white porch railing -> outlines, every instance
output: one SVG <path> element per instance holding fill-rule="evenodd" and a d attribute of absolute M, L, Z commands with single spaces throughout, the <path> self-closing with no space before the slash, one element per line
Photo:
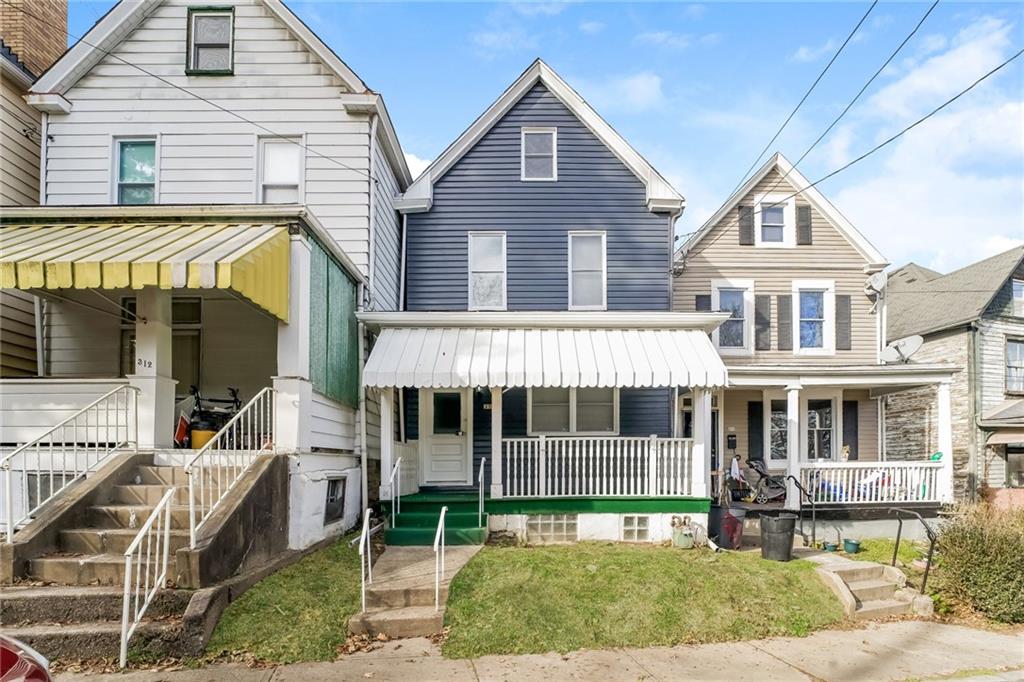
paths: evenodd
<path fill-rule="evenodd" d="M 435 611 L 438 611 L 440 606 L 440 586 L 444 579 L 445 571 L 445 524 L 448 507 L 444 505 L 440 511 L 438 524 L 433 544 L 433 548 L 435 555 Z"/>
<path fill-rule="evenodd" d="M 540 437 L 533 438 L 509 438 L 502 441 L 504 497 L 519 497 L 689 496 L 693 483 L 692 439 L 649 437 Z"/>
<path fill-rule="evenodd" d="M 0 469 L 3 473 L 4 515 L 7 542 L 12 542 L 15 529 L 28 520 L 45 504 L 70 485 L 82 478 L 116 451 L 131 446 L 137 451 L 137 416 L 138 388 L 122 385 L 106 393 L 32 440 L 0 459 Z M 19 498 L 19 507 L 15 509 L 15 491 Z"/>
<path fill-rule="evenodd" d="M 402 457 L 398 457 L 392 469 L 389 479 L 391 526 L 397 528 L 398 518 L 400 513 L 401 497 L 401 469 Z"/>
<path fill-rule="evenodd" d="M 171 518 L 171 503 L 177 489 L 171 487 L 160 500 L 124 554 L 124 584 L 120 654 L 120 667 L 125 668 L 128 644 L 147 609 L 157 594 L 166 584 L 168 573 Z"/>
<path fill-rule="evenodd" d="M 186 465 L 185 469 L 188 476 L 190 546 L 195 547 L 197 533 L 236 483 L 262 453 L 274 452 L 275 390 L 267 386 L 254 397 L 204 446 L 194 456 Z"/>
<path fill-rule="evenodd" d="M 801 464 L 801 483 L 817 503 L 852 504 L 893 503 L 938 503 L 946 501 L 948 483 L 944 480 L 947 476 L 943 463 L 938 461 L 886 461 L 874 462 L 859 461 L 855 462 L 818 462 Z"/>

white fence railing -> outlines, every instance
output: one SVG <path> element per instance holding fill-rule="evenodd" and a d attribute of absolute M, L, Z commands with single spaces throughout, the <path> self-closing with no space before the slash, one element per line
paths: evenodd
<path fill-rule="evenodd" d="M 482 520 L 485 506 L 484 497 L 484 479 L 485 467 L 487 459 L 483 458 L 480 463 L 478 474 L 478 526 L 482 526 Z"/>
<path fill-rule="evenodd" d="M 171 517 L 171 503 L 177 489 L 171 487 L 160 500 L 124 554 L 124 584 L 120 654 L 120 667 L 124 668 L 126 664 L 128 643 L 159 590 L 165 586 L 168 576 Z"/>
<path fill-rule="evenodd" d="M 438 611 L 440 606 L 440 586 L 444 579 L 445 571 L 445 523 L 448 506 L 443 506 L 440 512 L 438 524 L 433 544 L 433 548 L 435 555 L 435 611 Z"/>
<path fill-rule="evenodd" d="M 398 457 L 392 469 L 389 479 L 390 509 L 391 519 L 391 527 L 397 527 L 400 512 L 402 480 L 401 471 L 402 457 Z"/>
<path fill-rule="evenodd" d="M 366 612 L 366 587 L 368 583 L 372 584 L 372 547 L 370 538 L 371 534 L 371 524 L 372 510 L 368 508 L 364 510 L 362 529 L 359 538 L 358 554 L 360 559 L 361 573 L 361 608 L 362 612 Z"/>
<path fill-rule="evenodd" d="M 15 529 L 31 518 L 36 511 L 70 485 L 82 478 L 116 451 L 130 446 L 137 450 L 137 414 L 138 388 L 122 385 L 108 392 L 54 426 L 41 435 L 0 459 L 0 471 L 3 475 L 5 529 L 7 542 L 12 542 Z"/>
<path fill-rule="evenodd" d="M 852 504 L 893 503 L 938 503 L 946 501 L 947 491 L 951 482 L 945 480 L 949 474 L 942 462 L 924 461 L 898 461 L 870 462 L 861 461 L 857 462 L 841 462 L 801 463 L 801 483 L 817 503 Z"/>
<path fill-rule="evenodd" d="M 693 479 L 692 439 L 645 437 L 540 437 L 534 438 L 511 438 L 503 440 L 503 488 L 505 497 L 534 497 L 675 496 L 691 495 Z"/>
<path fill-rule="evenodd" d="M 268 387 L 263 389 L 254 397 L 205 445 L 192 458 L 185 467 L 188 476 L 189 496 L 189 516 L 190 546 L 195 547 L 197 533 L 236 483 L 261 454 L 274 451 L 275 393 L 274 388 Z"/>

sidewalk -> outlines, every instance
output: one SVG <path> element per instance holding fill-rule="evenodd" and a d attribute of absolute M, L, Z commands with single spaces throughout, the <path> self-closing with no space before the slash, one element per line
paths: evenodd
<path fill-rule="evenodd" d="M 926 679 L 973 670 L 979 682 L 1002 682 L 1024 680 L 1024 671 L 997 672 L 1006 669 L 1024 669 L 1024 633 L 1003 634 L 925 621 L 903 621 L 870 625 L 862 630 L 823 631 L 804 638 L 777 638 L 736 643 L 578 652 L 566 655 L 488 656 L 471 660 L 442 659 L 438 648 L 425 639 L 397 640 L 376 651 L 351 655 L 334 662 L 298 664 L 258 670 L 229 664 L 172 672 L 137 672 L 113 675 L 60 675 L 58 682 L 164 682 L 317 682 L 341 680 L 403 680 L 453 682 L 464 680 L 534 680 L 544 682 L 571 680 L 722 680 L 797 681 L 826 680 L 830 682 Z"/>

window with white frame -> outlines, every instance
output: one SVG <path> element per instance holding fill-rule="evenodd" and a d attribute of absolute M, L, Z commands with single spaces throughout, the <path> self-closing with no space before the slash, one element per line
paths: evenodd
<path fill-rule="evenodd" d="M 794 353 L 811 355 L 816 354 L 822 355 L 833 354 L 835 350 L 835 291 L 834 282 L 829 280 L 799 280 L 793 282 L 793 303 L 792 307 L 793 323 Z"/>
<path fill-rule="evenodd" d="M 730 317 L 726 320 L 713 332 L 712 337 L 717 347 L 725 354 L 749 353 L 753 347 L 754 280 L 712 280 L 712 310 L 729 313 Z"/>
<path fill-rule="evenodd" d="M 260 202 L 269 204 L 302 203 L 303 161 L 303 149 L 300 138 L 275 138 L 261 138 L 259 142 Z"/>
<path fill-rule="evenodd" d="M 142 139 L 119 139 L 115 141 L 116 164 L 114 169 L 115 175 L 115 195 L 116 203 L 122 205 L 147 205 L 156 203 L 157 162 L 157 146 L 155 137 Z"/>
<path fill-rule="evenodd" d="M 595 387 L 588 388 L 550 387 L 536 387 L 528 390 L 528 432 L 532 435 L 551 435 L 571 433 L 578 434 L 613 434 L 618 432 L 618 389 Z"/>
<path fill-rule="evenodd" d="M 782 243 L 784 240 L 785 221 L 784 216 L 784 207 L 780 205 L 774 205 L 762 204 L 761 209 L 761 241 L 765 243 Z"/>
<path fill-rule="evenodd" d="M 557 181 L 557 128 L 521 128 L 521 181 Z"/>
<path fill-rule="evenodd" d="M 1024 317 L 1024 279 L 1020 279 L 1014 278 L 1012 281 L 1012 315 L 1020 317 Z"/>
<path fill-rule="evenodd" d="M 1006 339 L 1006 368 L 1005 393 L 1024 394 L 1024 339 Z"/>
<path fill-rule="evenodd" d="M 795 199 L 786 195 L 773 195 L 765 194 L 758 197 L 754 209 L 755 231 L 755 245 L 765 247 L 792 247 L 796 245 L 795 224 Z"/>
<path fill-rule="evenodd" d="M 788 407 L 786 399 L 769 399 L 770 413 L 768 426 L 769 434 L 769 459 L 775 461 L 786 460 L 788 456 Z"/>
<path fill-rule="evenodd" d="M 605 310 L 607 301 L 606 291 L 607 281 L 606 238 L 605 232 L 570 232 L 568 236 L 569 298 L 569 310 Z"/>
<path fill-rule="evenodd" d="M 215 75 L 230 75 L 233 71 L 233 9 L 229 7 L 223 8 L 212 7 L 208 8 L 191 8 L 188 13 L 188 52 L 186 70 L 188 74 Z"/>
<path fill-rule="evenodd" d="M 809 460 L 824 459 L 833 459 L 834 402 L 830 399 L 808 399 L 807 404 L 807 456 Z"/>
<path fill-rule="evenodd" d="M 470 232 L 468 236 L 468 306 L 469 310 L 505 310 L 507 306 L 507 269 L 506 232 Z"/>

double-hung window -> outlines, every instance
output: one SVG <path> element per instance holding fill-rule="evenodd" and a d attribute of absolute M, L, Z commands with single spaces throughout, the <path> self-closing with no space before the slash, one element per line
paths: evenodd
<path fill-rule="evenodd" d="M 568 236 L 569 270 L 568 292 L 569 296 L 569 310 L 606 310 L 607 299 L 606 292 L 607 285 L 606 238 L 605 232 L 570 232 Z"/>
<path fill-rule="evenodd" d="M 115 199 L 117 204 L 124 205 L 156 204 L 157 160 L 157 146 L 155 137 L 146 139 L 118 139 L 115 143 L 116 162 L 115 167 Z"/>
<path fill-rule="evenodd" d="M 1024 339 L 1006 339 L 1006 367 L 1005 392 L 1015 394 L 1024 394 Z"/>
<path fill-rule="evenodd" d="M 764 203 L 761 206 L 761 241 L 764 243 L 782 243 L 784 239 L 785 221 L 783 205 L 775 205 Z"/>
<path fill-rule="evenodd" d="M 1019 317 L 1024 317 L 1024 279 L 1013 278 L 1012 283 L 1012 315 Z"/>
<path fill-rule="evenodd" d="M 468 268 L 469 272 L 468 285 L 468 310 L 505 310 L 507 306 L 507 275 L 506 234 L 502 232 L 470 232 L 468 236 Z"/>
<path fill-rule="evenodd" d="M 188 49 L 186 73 L 196 75 L 230 75 L 233 71 L 233 9 L 229 7 L 224 8 L 213 7 L 190 9 L 188 13 Z"/>
<path fill-rule="evenodd" d="M 731 314 L 729 318 L 722 323 L 712 335 L 714 343 L 724 354 L 739 354 L 751 352 L 753 348 L 754 284 L 753 280 L 712 280 L 712 310 Z"/>
<path fill-rule="evenodd" d="M 829 355 L 835 353 L 835 289 L 834 282 L 830 280 L 799 280 L 793 282 L 793 327 L 794 349 L 795 354 L 818 355 Z"/>
<path fill-rule="evenodd" d="M 779 195 L 763 194 L 758 197 L 754 208 L 755 246 L 769 248 L 792 247 L 796 245 L 796 230 L 795 199 L 786 195 Z"/>
<path fill-rule="evenodd" d="M 259 191 L 261 203 L 275 204 L 288 203 L 302 203 L 303 164 L 304 152 L 301 138 L 281 138 L 275 137 L 259 139 L 260 167 Z"/>
<path fill-rule="evenodd" d="M 833 459 L 833 399 L 809 399 L 807 403 L 807 454 L 809 460 L 822 459 Z"/>
<path fill-rule="evenodd" d="M 618 389 L 594 387 L 590 388 L 546 387 L 537 387 L 528 390 L 528 433 L 533 434 L 613 434 L 618 432 Z"/>
<path fill-rule="evenodd" d="M 521 128 L 521 181 L 557 181 L 557 128 Z"/>

